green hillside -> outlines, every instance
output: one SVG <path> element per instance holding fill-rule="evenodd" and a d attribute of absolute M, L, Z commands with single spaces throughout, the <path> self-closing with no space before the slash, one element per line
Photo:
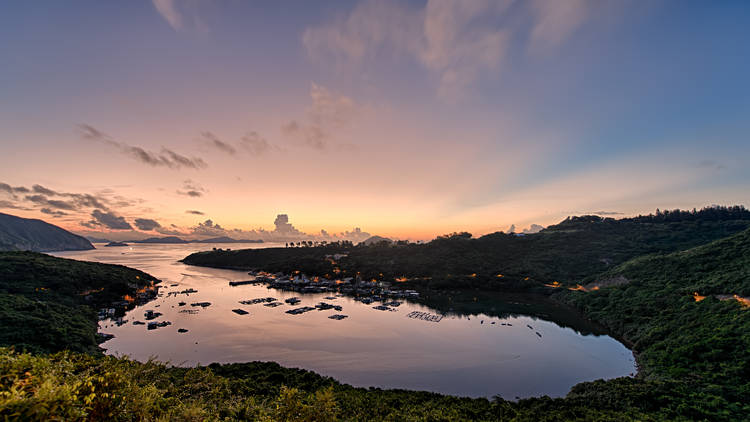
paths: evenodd
<path fill-rule="evenodd" d="M 63 350 L 88 351 L 98 351 L 96 335 L 96 310 L 122 300 L 125 295 L 134 295 L 137 289 L 151 284 L 155 279 L 144 272 L 117 265 L 111 265 L 57 258 L 34 252 L 0 252 L 0 342 L 0 346 L 11 346 L 37 352 L 51 352 Z"/>
<path fill-rule="evenodd" d="M 557 294 L 560 299 L 578 308 L 590 318 L 606 326 L 616 334 L 631 342 L 642 366 L 641 374 L 645 380 L 678 381 L 697 399 L 696 406 L 737 415 L 741 412 L 750 412 L 746 399 L 750 391 L 750 303 L 735 299 L 750 296 L 750 229 L 730 237 L 686 251 L 635 258 L 597 278 L 603 280 L 621 276 L 630 281 L 624 284 L 588 292 L 567 291 Z"/>

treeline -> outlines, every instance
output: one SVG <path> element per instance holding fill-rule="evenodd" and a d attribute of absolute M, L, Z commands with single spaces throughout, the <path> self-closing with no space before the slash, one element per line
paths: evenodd
<path fill-rule="evenodd" d="M 709 222 L 735 220 L 750 220 L 750 211 L 741 205 L 729 206 L 721 206 L 716 205 L 700 209 L 684 210 L 677 209 L 671 210 L 661 210 L 657 208 L 655 213 L 620 219 L 595 215 L 578 216 L 568 217 L 561 223 L 550 228 L 552 230 L 559 229 L 571 223 L 621 222 L 654 223 L 666 223 L 690 221 L 702 221 Z"/>
<path fill-rule="evenodd" d="M 343 277 L 360 275 L 363 279 L 389 281 L 406 278 L 415 287 L 439 289 L 470 288 L 501 290 L 526 290 L 541 289 L 542 284 L 554 281 L 573 284 L 579 283 L 637 256 L 683 250 L 734 234 L 750 227 L 747 211 L 742 207 L 720 207 L 695 211 L 670 211 L 669 215 L 694 216 L 676 221 L 667 221 L 662 213 L 648 217 L 614 219 L 595 216 L 573 217 L 538 233 L 522 236 L 498 232 L 475 239 L 465 232 L 441 236 L 426 244 L 390 244 L 386 242 L 370 245 L 326 245 L 310 248 L 285 248 L 195 253 L 185 258 L 183 262 L 194 265 L 290 272 L 299 271 L 310 276 Z M 334 262 L 326 256 L 342 254 L 348 255 Z"/>

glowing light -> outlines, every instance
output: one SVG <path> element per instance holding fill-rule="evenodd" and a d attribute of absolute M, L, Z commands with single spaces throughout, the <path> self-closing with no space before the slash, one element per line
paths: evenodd
<path fill-rule="evenodd" d="M 699 295 L 698 292 L 694 292 L 693 296 L 695 301 L 695 302 L 699 302 L 705 299 L 707 297 L 705 296 Z"/>

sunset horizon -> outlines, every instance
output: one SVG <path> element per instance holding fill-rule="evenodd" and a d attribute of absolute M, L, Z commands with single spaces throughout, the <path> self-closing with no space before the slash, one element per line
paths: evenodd
<path fill-rule="evenodd" d="M 479 2 L 467 8 L 451 2 L 362 2 L 283 5 L 158 0 L 131 5 L 78 2 L 78 7 L 14 3 L 4 13 L 4 99 L 0 108 L 1 167 L 0 212 L 47 219 L 75 232 L 124 238 L 118 217 L 137 230 L 136 220 L 156 221 L 162 231 L 190 235 L 207 220 L 231 230 L 272 230 L 276 214 L 287 214 L 296 228 L 311 235 L 342 233 L 358 227 L 369 233 L 401 239 L 426 240 L 457 230 L 480 234 L 554 224 L 571 215 L 635 216 L 661 210 L 747 203 L 749 145 L 745 140 L 750 87 L 728 81 L 750 70 L 748 60 L 722 53 L 740 41 L 742 7 L 732 2 L 705 11 L 697 3 L 676 9 L 665 3 L 571 1 L 558 8 L 551 2 Z M 697 34 L 690 28 L 699 15 L 710 28 Z M 76 200 L 89 194 L 99 203 Z"/>
<path fill-rule="evenodd" d="M 0 11 L 0 421 L 508 421 L 747 421 L 750 407 L 750 0 L 665 0 L 9 0 Z"/>

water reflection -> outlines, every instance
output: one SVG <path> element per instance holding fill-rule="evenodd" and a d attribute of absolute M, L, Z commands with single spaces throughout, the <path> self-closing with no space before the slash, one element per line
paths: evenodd
<path fill-rule="evenodd" d="M 508 399 L 541 395 L 562 396 L 576 383 L 587 380 L 625 376 L 635 371 L 632 353 L 617 341 L 605 335 L 582 335 L 597 332 L 595 327 L 578 328 L 579 321 L 572 321 L 544 304 L 525 304 L 522 299 L 484 296 L 466 301 L 439 296 L 427 300 L 433 307 L 406 302 L 392 311 L 382 311 L 347 297 L 330 298 L 330 293 L 304 294 L 274 290 L 260 285 L 229 286 L 229 282 L 248 279 L 246 272 L 186 266 L 177 261 L 200 248 L 209 249 L 217 245 L 135 245 L 131 247 L 56 253 L 63 257 L 127 265 L 148 272 L 163 281 L 162 297 L 127 313 L 128 322 L 120 326 L 104 321 L 100 330 L 116 337 L 102 345 L 112 354 L 125 354 L 141 361 L 153 357 L 179 365 L 206 364 L 216 362 L 276 361 L 285 366 L 309 369 L 351 385 L 426 390 L 463 396 L 486 397 L 499 395 Z M 132 322 L 143 321 L 146 310 L 162 313 L 155 322 L 170 321 L 171 325 L 150 330 Z M 321 301 L 341 306 L 342 310 L 315 310 L 297 315 L 286 313 L 288 309 L 317 305 Z M 271 296 L 281 302 L 282 306 L 268 307 L 261 303 L 246 305 L 239 302 Z M 439 322 L 410 317 L 415 312 L 444 316 Z M 347 319 L 333 320 L 328 317 L 335 314 L 349 315 Z M 298 296 L 302 302 L 292 305 L 284 301 Z M 235 249 L 268 245 L 232 245 Z M 200 302 L 210 302 L 210 306 L 189 306 Z M 193 288 L 195 293 L 171 294 Z M 236 313 L 235 308 L 247 311 L 244 315 Z M 555 317 L 540 318 L 546 313 Z"/>

